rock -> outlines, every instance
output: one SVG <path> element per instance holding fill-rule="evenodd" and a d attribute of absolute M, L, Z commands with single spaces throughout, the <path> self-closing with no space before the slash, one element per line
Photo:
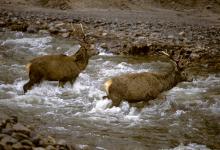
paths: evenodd
<path fill-rule="evenodd" d="M 0 27 L 4 27 L 6 24 L 4 21 L 0 21 Z"/>
<path fill-rule="evenodd" d="M 45 35 L 50 34 L 48 30 L 39 30 L 39 34 L 47 34 Z"/>
<path fill-rule="evenodd" d="M 18 121 L 18 120 L 17 116 L 11 116 L 10 118 L 10 122 L 13 123 L 17 123 Z"/>
<path fill-rule="evenodd" d="M 179 33 L 179 36 L 185 36 L 187 34 L 183 31 Z"/>
<path fill-rule="evenodd" d="M 3 131 L 1 133 L 5 134 L 10 135 L 14 132 L 13 131 L 11 128 L 6 128 L 1 130 Z"/>
<path fill-rule="evenodd" d="M 197 59 L 201 58 L 200 57 L 200 55 L 195 53 L 192 53 L 190 56 L 192 60 Z"/>
<path fill-rule="evenodd" d="M 27 29 L 27 32 L 30 33 L 37 33 L 38 31 L 38 27 L 34 25 L 30 25 Z"/>
<path fill-rule="evenodd" d="M 33 150 L 47 150 L 45 148 L 41 147 L 37 147 L 33 148 Z"/>
<path fill-rule="evenodd" d="M 58 29 L 52 26 L 49 28 L 49 32 L 53 34 L 56 34 L 60 31 Z"/>
<path fill-rule="evenodd" d="M 212 5 L 208 5 L 207 4 L 206 9 L 212 9 L 214 7 Z"/>
<path fill-rule="evenodd" d="M 24 24 L 14 24 L 10 26 L 10 29 L 13 31 L 20 31 L 25 32 L 27 30 L 28 26 L 26 23 L 22 23 Z"/>
<path fill-rule="evenodd" d="M 39 20 L 35 22 L 37 25 L 40 25 L 41 23 Z"/>
<path fill-rule="evenodd" d="M 59 23 L 54 26 L 55 28 L 59 28 L 65 25 L 62 21 L 61 23 Z"/>
<path fill-rule="evenodd" d="M 22 133 L 12 133 L 12 137 L 18 139 L 19 141 L 24 139 L 28 139 L 29 137 L 26 135 Z"/>
<path fill-rule="evenodd" d="M 107 36 L 107 33 L 105 32 L 101 34 L 103 35 L 101 36 Z"/>
<path fill-rule="evenodd" d="M 20 142 L 22 145 L 33 146 L 32 142 L 28 140 L 25 139 L 25 140 L 20 141 Z"/>
<path fill-rule="evenodd" d="M 23 125 L 19 123 L 18 123 L 13 126 L 13 130 L 16 132 L 20 132 L 29 136 L 31 131 L 29 130 L 31 129 L 29 129 Z"/>
<path fill-rule="evenodd" d="M 70 34 L 68 31 L 67 33 L 63 33 L 62 36 L 62 37 L 67 38 L 71 35 Z"/>
<path fill-rule="evenodd" d="M 40 145 L 41 137 L 38 135 L 37 135 L 31 138 L 33 139 L 31 139 L 32 143 L 36 146 L 39 146 Z"/>
<path fill-rule="evenodd" d="M 60 29 L 59 32 L 62 33 L 66 33 L 67 31 L 67 29 L 63 28 L 64 29 Z"/>
<path fill-rule="evenodd" d="M 101 42 L 100 47 L 106 50 L 107 48 L 108 50 L 108 47 L 106 43 L 102 43 Z"/>
<path fill-rule="evenodd" d="M 46 150 L 55 150 L 57 149 L 53 146 L 50 145 L 46 147 Z"/>
<path fill-rule="evenodd" d="M 9 135 L 5 134 L 2 134 L 1 132 L 0 137 L 0 142 L 1 140 L 2 139 L 7 136 Z"/>
<path fill-rule="evenodd" d="M 58 141 L 57 144 L 60 145 L 66 146 L 65 145 L 67 144 L 65 140 L 62 139 Z"/>
<path fill-rule="evenodd" d="M 13 150 L 23 150 L 24 147 L 23 146 L 21 143 L 15 143 L 17 144 L 13 144 L 12 147 Z"/>
<path fill-rule="evenodd" d="M 43 139 L 40 143 L 41 145 L 46 146 L 51 145 L 55 145 L 56 143 L 55 139 L 50 136 L 48 136 L 48 137 Z"/>
<path fill-rule="evenodd" d="M 1 139 L 1 143 L 4 145 L 8 145 L 6 144 L 10 145 L 15 144 L 17 141 L 18 140 L 9 136 L 5 136 L 5 137 Z"/>

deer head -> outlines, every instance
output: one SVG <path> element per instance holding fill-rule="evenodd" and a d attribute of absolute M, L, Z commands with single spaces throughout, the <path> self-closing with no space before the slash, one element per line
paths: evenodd
<path fill-rule="evenodd" d="M 78 41 L 81 47 L 86 50 L 89 57 L 94 56 L 92 55 L 97 55 L 98 53 L 99 52 L 95 50 L 94 42 L 92 41 L 91 40 L 85 33 L 83 27 L 81 23 L 79 24 L 74 24 L 74 25 L 71 23 L 73 38 Z"/>
<path fill-rule="evenodd" d="M 178 55 L 177 54 L 177 58 L 175 58 L 175 54 L 173 50 L 170 55 L 167 52 L 163 51 L 159 52 L 162 53 L 164 55 L 168 56 L 169 58 L 172 62 L 175 68 L 174 68 L 176 73 L 179 74 L 180 78 L 180 80 L 184 81 L 188 81 L 191 82 L 193 80 L 191 76 L 190 77 L 186 70 L 188 66 L 189 62 L 189 59 L 187 58 L 183 55 L 183 51 L 180 51 Z"/>

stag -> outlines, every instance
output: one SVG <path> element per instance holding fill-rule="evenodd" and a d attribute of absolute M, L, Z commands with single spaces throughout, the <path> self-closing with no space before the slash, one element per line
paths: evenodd
<path fill-rule="evenodd" d="M 85 69 L 88 63 L 90 57 L 95 54 L 97 54 L 93 52 L 95 51 L 92 47 L 84 33 L 82 25 L 80 23 L 81 31 L 80 33 L 78 29 L 77 31 L 72 25 L 73 31 L 73 33 L 78 37 L 77 39 L 79 42 L 81 47 L 80 48 L 74 55 L 68 56 L 63 54 L 53 55 L 48 55 L 42 56 L 35 58 L 29 62 L 26 66 L 29 72 L 29 80 L 23 87 L 24 93 L 31 89 L 31 88 L 34 84 L 38 84 L 44 80 L 53 81 L 59 81 L 59 86 L 63 87 L 66 82 L 70 82 L 72 85 L 80 73 L 81 72 Z"/>
<path fill-rule="evenodd" d="M 184 81 L 188 81 L 188 77 L 184 70 L 184 69 L 188 63 L 189 62 L 180 57 L 179 56 L 178 60 L 173 59 L 172 56 L 168 56 L 171 60 L 172 65 L 172 69 L 166 73 L 152 73 L 148 72 L 134 73 L 130 73 L 117 76 L 112 78 L 108 80 L 104 83 L 104 87 L 107 95 L 106 97 L 112 100 L 112 106 L 119 106 L 122 100 L 126 100 L 130 103 L 145 102 L 147 102 L 154 99 L 161 93 L 168 90 L 177 85 L 177 83 Z M 163 52 L 163 54 L 169 55 L 167 53 Z"/>

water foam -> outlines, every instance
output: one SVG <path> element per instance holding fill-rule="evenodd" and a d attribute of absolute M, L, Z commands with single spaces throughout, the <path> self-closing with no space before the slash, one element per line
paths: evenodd
<path fill-rule="evenodd" d="M 165 150 L 212 150 L 208 148 L 207 149 L 206 145 L 202 145 L 195 143 L 191 143 L 187 145 L 180 144 L 179 146 L 178 146 L 174 148 L 170 149 L 162 149 Z"/>
<path fill-rule="evenodd" d="M 3 41 L 1 45 L 7 45 L 5 46 L 10 45 L 8 46 L 14 45 L 26 48 L 28 48 L 31 52 L 36 53 L 39 55 L 40 55 L 44 54 L 42 55 L 48 54 L 44 52 L 45 49 L 50 48 L 53 46 L 49 44 L 52 40 L 52 37 L 50 36 L 46 36 L 48 37 L 32 37 L 30 38 L 8 39 L 4 41 Z"/>

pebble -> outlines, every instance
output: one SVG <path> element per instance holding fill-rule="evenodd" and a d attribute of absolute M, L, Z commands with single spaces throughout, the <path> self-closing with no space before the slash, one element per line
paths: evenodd
<path fill-rule="evenodd" d="M 67 38 L 71 35 L 70 34 L 68 31 L 67 33 L 63 33 L 62 36 L 63 38 Z"/>

